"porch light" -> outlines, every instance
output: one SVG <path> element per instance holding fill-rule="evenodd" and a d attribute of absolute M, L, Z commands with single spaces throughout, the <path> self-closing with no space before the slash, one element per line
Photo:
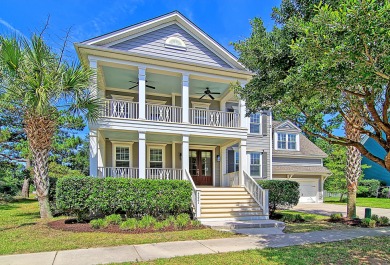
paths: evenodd
<path fill-rule="evenodd" d="M 180 160 L 182 160 L 182 153 L 179 153 Z"/>
<path fill-rule="evenodd" d="M 216 158 L 217 162 L 220 162 L 220 155 L 217 155 Z"/>

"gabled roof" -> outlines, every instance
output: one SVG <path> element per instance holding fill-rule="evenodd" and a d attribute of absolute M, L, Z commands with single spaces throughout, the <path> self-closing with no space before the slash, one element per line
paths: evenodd
<path fill-rule="evenodd" d="M 198 40 L 215 54 L 234 68 L 240 70 L 246 70 L 244 66 L 238 62 L 237 58 L 220 44 L 193 23 L 177 10 L 172 12 L 125 28 L 124 28 L 84 41 L 80 44 L 87 45 L 110 47 L 111 45 L 130 38 L 133 36 L 139 36 L 143 34 L 157 29 L 162 26 L 172 23 L 177 24 Z"/>
<path fill-rule="evenodd" d="M 275 131 L 281 131 L 285 130 L 288 131 L 293 130 L 301 132 L 301 129 L 291 122 L 292 121 L 287 120 L 282 122 L 278 121 L 273 121 L 273 127 Z"/>

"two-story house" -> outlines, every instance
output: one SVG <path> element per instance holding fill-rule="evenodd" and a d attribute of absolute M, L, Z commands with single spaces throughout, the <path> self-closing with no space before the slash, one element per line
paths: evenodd
<path fill-rule="evenodd" d="M 308 203 L 319 202 L 323 202 L 323 187 L 325 179 L 332 173 L 328 169 L 323 166 L 323 159 L 328 156 L 318 147 L 302 134 L 299 128 L 289 121 L 279 122 L 273 120 L 273 141 L 272 164 L 272 179 L 287 179 L 297 181 L 300 185 L 300 202 Z"/>
<path fill-rule="evenodd" d="M 97 122 L 89 124 L 90 136 L 90 175 L 98 177 L 114 177 L 164 179 L 185 179 L 191 181 L 193 188 L 193 201 L 196 218 L 268 219 L 268 193 L 255 183 L 255 178 L 272 178 L 272 128 L 271 113 L 266 111 L 246 117 L 245 103 L 236 96 L 229 88 L 232 81 L 245 85 L 253 75 L 228 51 L 180 13 L 174 12 L 168 14 L 82 42 L 75 45 L 79 58 L 83 64 L 95 69 L 96 73 L 93 83 L 92 92 L 104 102 L 101 118 Z"/>

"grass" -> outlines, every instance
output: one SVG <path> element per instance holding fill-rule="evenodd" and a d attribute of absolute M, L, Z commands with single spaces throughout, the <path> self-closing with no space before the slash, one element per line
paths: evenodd
<path fill-rule="evenodd" d="M 343 229 L 347 229 L 352 228 L 344 224 L 340 223 L 332 223 L 327 221 L 330 217 L 323 215 L 313 214 L 295 211 L 289 210 L 280 210 L 275 213 L 282 214 L 300 214 L 305 220 L 305 222 L 290 223 L 286 223 L 286 227 L 284 231 L 286 233 L 293 233 L 308 232 L 326 230 Z"/>
<path fill-rule="evenodd" d="M 139 264 L 169 264 L 173 265 L 178 264 L 197 264 L 201 265 L 218 264 L 261 264 L 265 265 L 288 264 L 296 265 L 327 264 L 390 264 L 390 248 L 385 246 L 390 246 L 390 237 L 367 237 L 357 239 L 338 242 L 279 248 L 269 248 L 261 250 L 252 250 L 236 252 L 189 256 L 166 259 L 162 259 L 146 262 L 136 263 Z M 121 263 L 123 265 L 132 263 Z"/>
<path fill-rule="evenodd" d="M 363 207 L 378 208 L 390 209 L 390 199 L 386 198 L 367 198 L 357 197 L 356 202 L 357 206 Z M 337 204 L 341 204 L 345 205 L 347 203 L 345 202 L 340 202 L 338 197 L 326 197 L 324 202 L 326 203 Z"/>
<path fill-rule="evenodd" d="M 125 245 L 130 244 L 138 244 L 164 242 L 173 241 L 194 240 L 231 237 L 235 235 L 225 232 L 221 232 L 210 229 L 193 230 L 158 233 L 132 234 L 113 234 L 101 232 L 95 232 L 91 233 L 87 232 L 79 233 L 55 230 L 48 227 L 46 223 L 39 218 L 39 214 L 38 203 L 34 200 L 19 200 L 12 203 L 0 204 L 0 255 L 8 254 L 27 253 L 60 250 L 84 248 Z M 62 217 L 55 219 L 61 219 Z"/>

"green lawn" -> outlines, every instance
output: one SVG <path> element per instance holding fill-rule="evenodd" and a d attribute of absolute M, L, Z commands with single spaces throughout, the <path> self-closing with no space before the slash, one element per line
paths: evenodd
<path fill-rule="evenodd" d="M 210 229 L 195 230 L 171 232 L 164 232 L 141 234 L 112 234 L 100 232 L 85 233 L 79 233 L 55 230 L 48 227 L 39 217 L 38 203 L 34 200 L 20 200 L 15 202 L 5 204 L 0 202 L 0 255 L 22 253 L 49 251 L 72 249 L 135 244 L 152 243 L 172 241 L 193 240 L 231 237 L 235 235 L 225 232 L 221 232 Z"/>
<path fill-rule="evenodd" d="M 381 208 L 390 209 L 390 199 L 386 198 L 362 198 L 358 197 L 356 202 L 357 206 L 375 208 Z M 338 197 L 329 197 L 325 198 L 325 203 L 340 204 L 346 204 L 346 202 L 340 202 Z"/>
<path fill-rule="evenodd" d="M 301 212 L 289 210 L 280 210 L 276 213 L 284 214 L 299 214 L 307 221 L 296 223 L 286 223 L 286 227 L 284 230 L 285 233 L 293 233 L 306 232 L 326 230 L 335 229 L 348 229 L 352 227 L 339 223 L 334 223 L 328 222 L 329 216 L 320 215 Z"/>
<path fill-rule="evenodd" d="M 264 265 L 289 264 L 294 265 L 339 264 L 347 265 L 348 264 L 390 264 L 390 237 L 368 237 L 357 239 L 332 243 L 316 244 L 278 248 L 269 248 L 261 250 L 252 250 L 237 252 L 202 255 L 189 256 L 166 259 L 160 259 L 148 262 L 142 262 L 136 264 L 197 264 L 201 265 L 220 264 L 260 264 Z M 123 265 L 128 264 L 132 263 L 123 263 Z"/>

